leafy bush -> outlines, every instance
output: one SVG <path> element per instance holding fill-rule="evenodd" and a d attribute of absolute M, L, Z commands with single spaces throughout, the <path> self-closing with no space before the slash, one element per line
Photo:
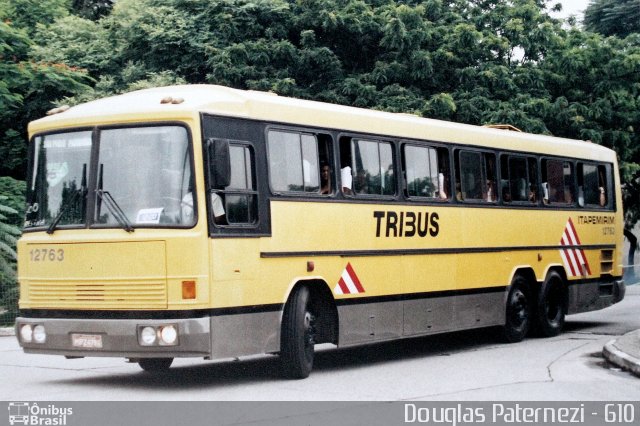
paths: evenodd
<path fill-rule="evenodd" d="M 16 243 L 17 239 L 21 233 L 21 224 L 23 217 L 25 183 L 8 177 L 0 177 L 0 199 L 0 325 L 12 323 L 17 313 L 18 289 L 16 279 Z"/>

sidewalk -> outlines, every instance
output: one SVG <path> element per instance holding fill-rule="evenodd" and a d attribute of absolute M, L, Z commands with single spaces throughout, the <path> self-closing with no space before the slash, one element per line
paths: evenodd
<path fill-rule="evenodd" d="M 608 342 L 603 349 L 603 356 L 611 363 L 623 369 L 628 370 L 640 378 L 640 330 L 635 330 Z M 627 292 L 631 285 L 634 288 L 640 287 L 640 282 L 636 276 L 631 283 L 627 285 Z"/>
<path fill-rule="evenodd" d="M 622 368 L 631 372 L 637 376 L 640 376 L 640 330 L 636 330 L 608 342 L 603 349 L 603 355 L 608 361 Z"/>

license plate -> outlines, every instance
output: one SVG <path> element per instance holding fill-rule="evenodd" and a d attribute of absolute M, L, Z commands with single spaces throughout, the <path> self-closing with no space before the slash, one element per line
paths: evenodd
<path fill-rule="evenodd" d="M 102 348 L 102 335 L 78 334 L 72 334 L 72 345 L 75 347 L 93 349 L 98 349 Z"/>

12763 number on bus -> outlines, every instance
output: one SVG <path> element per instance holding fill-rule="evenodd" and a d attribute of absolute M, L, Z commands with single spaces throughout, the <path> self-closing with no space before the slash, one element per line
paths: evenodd
<path fill-rule="evenodd" d="M 64 261 L 65 255 L 64 249 L 39 248 L 40 249 L 33 249 L 29 251 L 30 257 L 31 262 L 47 262 L 45 261 L 54 262 L 59 262 Z"/>

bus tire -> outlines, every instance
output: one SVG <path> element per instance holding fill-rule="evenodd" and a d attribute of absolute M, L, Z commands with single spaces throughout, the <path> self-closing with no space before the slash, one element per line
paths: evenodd
<path fill-rule="evenodd" d="M 280 359 L 285 377 L 293 379 L 300 379 L 308 377 L 312 369 L 314 360 L 315 314 L 311 308 L 311 300 L 309 287 L 303 286 L 294 291 L 285 309 L 283 317 Z"/>
<path fill-rule="evenodd" d="M 143 358 L 138 361 L 139 366 L 145 371 L 151 373 L 162 373 L 168 371 L 173 361 L 173 358 Z"/>
<path fill-rule="evenodd" d="M 531 325 L 531 312 L 532 312 L 530 295 L 527 291 L 527 280 L 523 277 L 517 274 L 513 279 L 509 293 L 507 297 L 506 308 L 506 315 L 505 324 L 503 327 L 503 336 L 506 342 L 511 343 L 516 343 L 521 341 L 526 337 Z"/>
<path fill-rule="evenodd" d="M 566 310 L 566 292 L 564 280 L 558 272 L 550 270 L 541 288 L 538 300 L 536 318 L 536 331 L 543 337 L 552 337 L 560 334 L 564 325 Z"/>

